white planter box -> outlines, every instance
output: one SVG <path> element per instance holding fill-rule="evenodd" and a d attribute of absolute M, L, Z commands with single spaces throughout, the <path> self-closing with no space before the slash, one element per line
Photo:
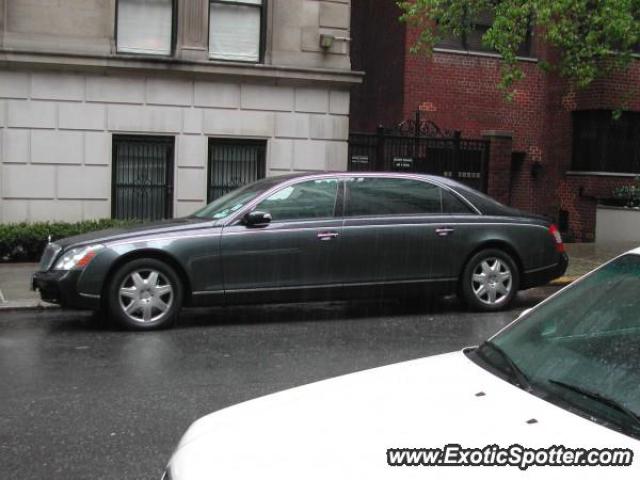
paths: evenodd
<path fill-rule="evenodd" d="M 598 205 L 596 211 L 596 226 L 595 239 L 596 243 L 635 242 L 640 244 L 640 209 L 606 206 Z"/>

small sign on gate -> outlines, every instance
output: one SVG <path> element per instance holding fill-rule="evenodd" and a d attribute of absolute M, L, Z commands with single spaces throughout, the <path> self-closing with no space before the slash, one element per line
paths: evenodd
<path fill-rule="evenodd" d="M 414 162 L 413 158 L 394 157 L 393 160 L 393 167 L 397 169 L 411 169 L 413 166 L 413 162 Z"/>
<path fill-rule="evenodd" d="M 353 155 L 351 158 L 351 163 L 354 164 L 368 164 L 369 162 L 369 157 L 365 155 Z"/>

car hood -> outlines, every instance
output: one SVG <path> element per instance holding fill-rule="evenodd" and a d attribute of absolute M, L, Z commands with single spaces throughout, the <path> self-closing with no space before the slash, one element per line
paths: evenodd
<path fill-rule="evenodd" d="M 417 360 L 348 375 L 267 396 L 228 408 L 204 417 L 194 423 L 185 434 L 170 462 L 171 479 L 175 480 L 246 479 L 254 478 L 283 479 L 428 478 L 458 478 L 464 474 L 478 478 L 527 478 L 558 473 L 558 467 L 532 467 L 524 472 L 515 467 L 389 467 L 386 462 L 386 449 L 391 448 L 436 448 L 451 444 L 480 448 L 493 444 L 505 447 L 518 443 L 526 447 L 549 447 L 556 445 L 577 448 L 620 447 L 633 448 L 636 456 L 640 442 L 582 418 L 515 387 L 481 368 L 460 352 Z M 561 469 L 562 478 L 638 477 L 639 467 L 635 465 L 629 467 L 574 467 Z"/>
<path fill-rule="evenodd" d="M 200 226 L 204 227 L 212 225 L 212 220 L 193 217 L 184 217 L 182 218 L 172 219 L 138 225 L 101 230 L 88 233 L 56 240 L 55 243 L 64 248 L 92 243 L 102 243 L 153 234 L 179 231 L 191 229 Z"/>

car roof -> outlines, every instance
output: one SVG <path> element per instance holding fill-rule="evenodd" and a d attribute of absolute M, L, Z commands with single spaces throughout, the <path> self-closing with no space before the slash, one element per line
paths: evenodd
<path fill-rule="evenodd" d="M 300 178 L 313 178 L 337 176 L 340 177 L 364 176 L 377 177 L 400 178 L 420 178 L 426 180 L 430 180 L 437 183 L 444 184 L 452 188 L 459 187 L 469 188 L 458 182 L 449 178 L 445 177 L 420 173 L 384 171 L 379 172 L 363 171 L 326 171 L 322 172 L 300 172 L 280 174 L 270 178 L 277 179 L 283 181 Z"/>

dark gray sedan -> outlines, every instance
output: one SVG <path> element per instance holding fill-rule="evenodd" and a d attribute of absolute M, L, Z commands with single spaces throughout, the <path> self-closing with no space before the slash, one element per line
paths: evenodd
<path fill-rule="evenodd" d="M 389 294 L 416 295 L 457 293 L 473 308 L 487 312 L 508 306 L 517 291 L 546 283 L 565 272 L 568 261 L 557 228 L 545 219 L 506 207 L 483 194 L 451 180 L 434 176 L 387 173 L 329 173 L 288 175 L 264 179 L 231 192 L 188 217 L 126 229 L 102 231 L 56 241 L 48 245 L 32 281 L 44 300 L 75 308 L 106 310 L 111 318 L 130 328 L 147 330 L 172 325 L 181 307 L 238 303 L 251 303 L 348 298 Z"/>

